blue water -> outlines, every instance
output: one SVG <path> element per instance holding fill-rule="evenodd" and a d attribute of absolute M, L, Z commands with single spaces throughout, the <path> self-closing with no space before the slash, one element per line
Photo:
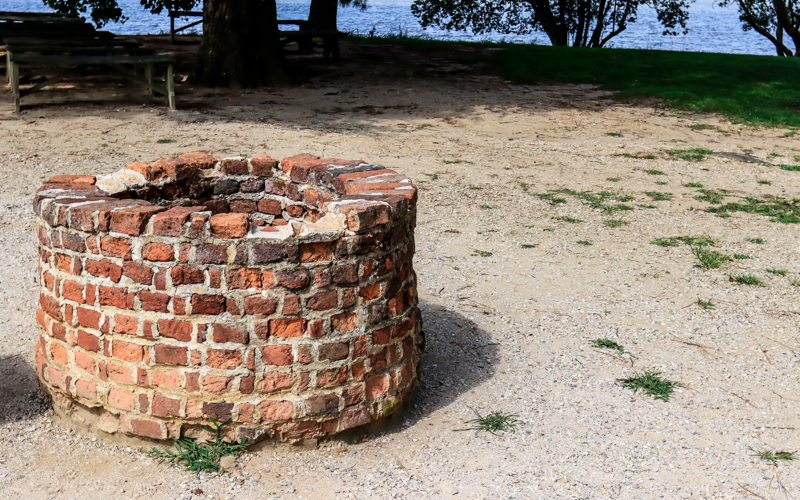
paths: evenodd
<path fill-rule="evenodd" d="M 699 0 L 691 9 L 688 34 L 676 36 L 663 36 L 654 11 L 648 8 L 640 9 L 639 20 L 609 43 L 610 47 L 654 49 L 682 51 L 701 51 L 731 53 L 775 55 L 773 44 L 753 31 L 743 32 L 735 9 L 715 7 L 714 0 Z M 402 32 L 412 36 L 425 36 L 436 39 L 451 40 L 468 40 L 473 39 L 522 43 L 550 44 L 547 38 L 542 32 L 524 36 L 496 34 L 474 36 L 468 32 L 449 32 L 433 28 L 423 29 L 410 10 L 411 0 L 369 0 L 369 7 L 364 11 L 353 8 L 340 8 L 338 19 L 338 28 L 343 31 L 366 34 L 372 31 L 379 35 L 394 34 Z M 138 0 L 118 0 L 129 19 L 126 23 L 110 23 L 104 29 L 120 34 L 150 34 L 169 33 L 169 19 L 166 13 L 156 16 L 143 9 Z M 278 18 L 287 19 L 307 18 L 310 0 L 285 0 L 278 3 Z M 40 0 L 2 0 L 2 10 L 19 11 L 47 11 Z"/>

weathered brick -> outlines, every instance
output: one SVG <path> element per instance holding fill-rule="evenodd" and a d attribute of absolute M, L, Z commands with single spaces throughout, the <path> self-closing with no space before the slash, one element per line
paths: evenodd
<path fill-rule="evenodd" d="M 96 365 L 94 358 L 79 351 L 75 351 L 75 362 L 77 366 L 78 366 L 90 374 L 94 375 L 95 371 Z"/>
<path fill-rule="evenodd" d="M 358 325 L 356 313 L 346 312 L 335 315 L 331 319 L 331 324 L 334 330 L 341 332 L 346 332 L 354 330 Z"/>
<path fill-rule="evenodd" d="M 177 266 L 172 268 L 170 272 L 173 286 L 192 284 L 199 284 L 204 282 L 204 274 L 203 269 L 185 266 Z"/>
<path fill-rule="evenodd" d="M 131 236 L 138 236 L 143 232 L 151 216 L 166 210 L 166 207 L 146 206 L 125 208 L 111 212 L 111 216 L 110 227 L 112 231 L 130 235 Z"/>
<path fill-rule="evenodd" d="M 231 213 L 251 214 L 257 211 L 257 206 L 256 202 L 252 200 L 241 199 L 239 200 L 231 200 L 229 203 Z"/>
<path fill-rule="evenodd" d="M 306 306 L 311 309 L 316 310 L 326 310 L 336 308 L 338 301 L 337 292 L 334 290 L 328 290 L 330 291 L 320 292 L 306 299 Z"/>
<path fill-rule="evenodd" d="M 166 364 L 184 366 L 188 365 L 188 347 L 169 346 L 167 345 L 156 344 L 154 348 L 155 352 L 155 362 L 161 364 Z"/>
<path fill-rule="evenodd" d="M 256 295 L 252 295 L 245 298 L 244 305 L 245 314 L 250 315 L 269 315 L 275 312 L 277 305 L 277 300 L 272 297 L 265 297 L 260 294 Z"/>
<path fill-rule="evenodd" d="M 228 260 L 227 249 L 225 246 L 217 245 L 199 245 L 195 252 L 197 261 L 202 264 L 226 264 Z"/>
<path fill-rule="evenodd" d="M 249 341 L 249 335 L 246 328 L 242 326 L 230 324 L 221 324 L 214 324 L 214 331 L 213 338 L 214 342 L 219 343 L 231 342 L 236 343 L 247 344 Z"/>
<path fill-rule="evenodd" d="M 332 361 L 336 361 L 344 359 L 349 355 L 349 344 L 346 342 L 336 342 L 334 343 L 330 343 L 319 346 L 319 357 L 320 361 L 327 360 Z"/>
<path fill-rule="evenodd" d="M 156 166 L 161 166 L 170 178 L 176 181 L 193 178 L 197 173 L 200 167 L 195 163 L 185 163 L 177 159 L 171 158 L 158 159 L 154 164 Z"/>
<path fill-rule="evenodd" d="M 335 284 L 350 284 L 358 282 L 358 271 L 355 265 L 338 265 L 331 268 L 332 279 Z"/>
<path fill-rule="evenodd" d="M 249 228 L 249 222 L 247 214 L 235 213 L 233 214 L 223 214 L 213 215 L 210 220 L 211 233 L 213 237 L 230 239 L 235 238 L 242 238 L 246 236 Z"/>
<path fill-rule="evenodd" d="M 128 335 L 136 335 L 138 326 L 138 318 L 134 316 L 125 315 L 121 314 L 115 314 L 114 317 L 115 322 L 114 331 L 116 333 Z"/>
<path fill-rule="evenodd" d="M 133 163 L 127 166 L 127 169 L 133 170 L 143 175 L 148 182 L 156 182 L 166 177 L 166 173 L 162 165 L 154 165 L 136 162 L 138 163 Z"/>
<path fill-rule="evenodd" d="M 122 288 L 99 286 L 99 300 L 101 305 L 111 306 L 123 309 L 127 308 L 127 298 L 128 294 L 126 290 Z"/>
<path fill-rule="evenodd" d="M 100 329 L 100 323 L 101 313 L 94 310 L 80 307 L 77 310 L 78 324 L 87 328 Z"/>
<path fill-rule="evenodd" d="M 347 378 L 347 366 L 343 366 L 338 368 L 324 370 L 320 370 L 317 375 L 317 387 L 325 387 L 339 385 L 343 384 Z"/>
<path fill-rule="evenodd" d="M 90 274 L 97 277 L 106 277 L 117 283 L 122 276 L 123 268 L 107 259 L 104 259 L 99 261 L 87 259 L 85 263 L 85 269 Z"/>
<path fill-rule="evenodd" d="M 201 378 L 202 389 L 204 393 L 213 394 L 222 394 L 230 392 L 233 378 L 213 375 L 206 375 Z"/>
<path fill-rule="evenodd" d="M 307 330 L 309 337 L 316 339 L 322 338 L 326 334 L 325 327 L 325 319 L 317 319 L 309 321 Z"/>
<path fill-rule="evenodd" d="M 50 351 L 52 360 L 59 364 L 64 365 L 68 364 L 68 354 L 66 348 L 56 342 L 50 342 Z"/>
<path fill-rule="evenodd" d="M 62 296 L 66 299 L 83 304 L 85 301 L 83 294 L 84 294 L 84 289 L 83 285 L 71 280 L 65 280 L 63 283 Z"/>
<path fill-rule="evenodd" d="M 268 156 L 258 156 L 250 159 L 250 162 L 252 170 L 252 174 L 258 176 L 266 176 L 271 177 L 278 168 L 278 160 L 275 159 Z"/>
<path fill-rule="evenodd" d="M 219 315 L 225 311 L 226 301 L 224 296 L 195 294 L 192 297 L 192 314 L 215 315 Z"/>
<path fill-rule="evenodd" d="M 178 161 L 190 166 L 200 169 L 207 169 L 212 168 L 216 165 L 217 161 L 214 157 L 202 152 L 192 152 L 188 153 L 185 153 L 178 156 Z"/>
<path fill-rule="evenodd" d="M 262 360 L 265 365 L 283 366 L 292 364 L 293 360 L 292 345 L 274 345 L 272 346 L 265 346 L 259 348 L 261 352 Z"/>
<path fill-rule="evenodd" d="M 62 237 L 62 241 L 64 248 L 77 252 L 85 252 L 86 246 L 83 236 L 79 234 L 69 233 L 63 233 Z"/>
<path fill-rule="evenodd" d="M 108 236 L 103 236 L 100 241 L 100 246 L 102 254 L 109 257 L 121 258 L 125 260 L 130 260 L 132 257 L 132 248 L 131 240 L 127 238 Z"/>
<path fill-rule="evenodd" d="M 292 403 L 288 401 L 264 401 L 259 406 L 262 422 L 277 422 L 289 420 L 294 416 L 294 408 Z"/>
<path fill-rule="evenodd" d="M 176 320 L 161 319 L 157 321 L 158 327 L 158 331 L 161 336 L 171 338 L 183 342 L 187 342 L 191 341 L 191 337 L 193 325 L 189 322 Z"/>
<path fill-rule="evenodd" d="M 262 271 L 260 269 L 252 268 L 239 268 L 239 269 L 225 270 L 226 282 L 228 289 L 239 289 L 260 288 L 261 286 Z"/>
<path fill-rule="evenodd" d="M 175 260 L 175 251 L 172 245 L 161 243 L 147 243 L 142 250 L 142 255 L 143 259 L 151 261 L 167 262 Z"/>
<path fill-rule="evenodd" d="M 340 209 L 341 213 L 346 215 L 348 227 L 351 231 L 360 231 L 388 223 L 390 219 L 389 214 L 389 207 L 382 203 L 367 201 L 357 201 L 343 204 Z"/>
<path fill-rule="evenodd" d="M 131 433 L 140 436 L 159 440 L 166 439 L 167 434 L 165 425 L 161 422 L 156 421 L 132 418 L 130 421 L 130 425 Z"/>
<path fill-rule="evenodd" d="M 130 278 L 134 281 L 141 284 L 148 285 L 152 284 L 154 274 L 152 269 L 148 266 L 143 264 L 131 261 L 128 261 L 123 264 L 122 270 L 122 274 Z"/>
<path fill-rule="evenodd" d="M 141 302 L 141 308 L 145 311 L 168 312 L 168 305 L 171 298 L 169 295 L 165 294 L 145 291 L 140 291 L 137 295 Z"/>
<path fill-rule="evenodd" d="M 310 283 L 310 273 L 304 269 L 300 268 L 298 269 L 283 269 L 275 272 L 275 279 L 277 284 L 292 290 L 298 290 L 307 287 Z"/>
<path fill-rule="evenodd" d="M 298 337 L 304 334 L 306 326 L 306 320 L 301 318 L 283 318 L 279 319 L 274 319 L 269 321 L 269 331 L 271 336 L 279 337 L 283 338 Z"/>
<path fill-rule="evenodd" d="M 234 407 L 234 403 L 218 403 L 204 402 L 202 406 L 202 411 L 203 415 L 213 417 L 218 421 L 223 422 L 230 418 Z"/>
<path fill-rule="evenodd" d="M 216 350 L 209 350 L 206 364 L 210 367 L 221 369 L 234 369 L 242 364 L 242 351 L 238 350 L 227 350 L 220 349 Z"/>
<path fill-rule="evenodd" d="M 142 346 L 115 339 L 114 338 L 112 345 L 113 353 L 114 357 L 124 361 L 135 362 L 140 362 L 143 358 L 144 354 L 144 350 Z"/>
<path fill-rule="evenodd" d="M 366 383 L 365 395 L 367 400 L 372 400 L 381 397 L 387 393 L 389 388 L 389 379 L 388 375 L 384 374 L 368 379 Z"/>
<path fill-rule="evenodd" d="M 282 390 L 290 389 L 294 384 L 294 375 L 290 373 L 270 372 L 266 372 L 262 383 L 261 392 L 264 393 L 270 393 Z"/>
<path fill-rule="evenodd" d="M 160 387 L 172 389 L 176 389 L 180 387 L 181 377 L 181 372 L 177 370 L 153 370 L 151 373 L 151 381 L 153 385 Z"/>
<path fill-rule="evenodd" d="M 364 394 L 365 386 L 363 383 L 361 383 L 345 388 L 342 392 L 342 397 L 343 397 L 345 406 L 351 406 L 362 402 L 364 398 Z"/>
<path fill-rule="evenodd" d="M 279 216 L 282 214 L 283 210 L 282 204 L 280 200 L 272 199 L 263 199 L 258 201 L 257 210 L 260 212 L 265 214 Z"/>
<path fill-rule="evenodd" d="M 248 167 L 248 163 L 246 159 L 229 158 L 221 159 L 220 171 L 224 174 L 235 175 L 248 175 L 249 171 Z"/>
<path fill-rule="evenodd" d="M 365 408 L 360 409 L 351 411 L 346 414 L 343 424 L 343 429 L 348 429 L 363 425 L 371 421 L 371 417 L 369 411 Z"/>
<path fill-rule="evenodd" d="M 169 398 L 159 394 L 155 394 L 153 397 L 151 414 L 155 416 L 164 417 L 175 417 L 180 416 L 180 408 L 181 400 L 179 399 Z"/>
<path fill-rule="evenodd" d="M 117 387 L 112 387 L 109 391 L 107 401 L 110 406 L 124 410 L 133 410 L 135 407 L 135 403 L 134 392 Z"/>
<path fill-rule="evenodd" d="M 306 413 L 311 416 L 316 416 L 334 413 L 338 411 L 339 403 L 339 397 L 335 394 L 329 394 L 325 395 L 318 395 L 312 396 L 306 399 Z"/>

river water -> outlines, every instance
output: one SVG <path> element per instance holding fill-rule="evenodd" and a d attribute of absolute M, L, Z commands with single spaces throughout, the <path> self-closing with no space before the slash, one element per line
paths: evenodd
<path fill-rule="evenodd" d="M 692 7 L 688 25 L 689 34 L 664 37 L 654 11 L 648 8 L 640 9 L 638 21 L 609 43 L 610 47 L 751 54 L 774 55 L 775 50 L 769 41 L 752 31 L 744 32 L 735 9 L 717 7 L 714 0 L 698 0 Z M 404 33 L 410 36 L 423 36 L 436 39 L 451 40 L 484 40 L 520 43 L 550 44 L 543 32 L 524 36 L 496 34 L 474 36 L 468 32 L 449 32 L 433 28 L 423 29 L 409 8 L 414 0 L 368 0 L 370 6 L 365 10 L 347 7 L 339 9 L 338 26 L 342 31 L 366 34 L 373 32 L 378 35 Z M 169 19 L 166 13 L 154 15 L 143 9 L 138 0 L 118 0 L 129 20 L 124 23 L 112 23 L 103 28 L 119 34 L 150 34 L 169 33 Z M 307 19 L 310 0 L 278 0 L 278 14 L 281 19 Z M 48 11 L 40 0 L 2 0 L 2 10 L 17 11 Z"/>

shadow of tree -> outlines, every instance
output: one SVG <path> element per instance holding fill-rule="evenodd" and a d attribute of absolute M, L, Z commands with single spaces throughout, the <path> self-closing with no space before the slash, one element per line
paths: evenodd
<path fill-rule="evenodd" d="M 50 400 L 43 395 L 39 388 L 34 369 L 24 358 L 18 355 L 0 357 L 0 424 L 12 421 L 29 419 L 46 413 L 51 407 Z"/>

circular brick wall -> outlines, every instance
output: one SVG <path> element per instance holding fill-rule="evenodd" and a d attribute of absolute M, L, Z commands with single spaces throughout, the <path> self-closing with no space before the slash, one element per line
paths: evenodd
<path fill-rule="evenodd" d="M 39 241 L 41 293 L 37 318 L 41 333 L 36 349 L 37 373 L 43 387 L 53 396 L 55 411 L 92 430 L 158 439 L 180 436 L 213 417 L 221 421 L 232 418 L 231 433 L 252 442 L 267 436 L 288 441 L 337 433 L 391 414 L 417 384 L 421 339 L 421 322 L 413 267 L 416 189 L 408 178 L 377 165 L 304 155 L 278 160 L 267 157 L 215 159 L 203 153 L 191 153 L 149 164 L 135 163 L 109 176 L 53 176 L 39 189 L 34 201 Z"/>

